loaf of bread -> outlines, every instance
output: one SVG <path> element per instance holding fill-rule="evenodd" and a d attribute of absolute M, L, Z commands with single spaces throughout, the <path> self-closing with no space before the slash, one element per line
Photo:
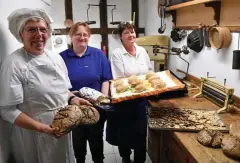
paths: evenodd
<path fill-rule="evenodd" d="M 228 156 L 235 159 L 240 160 L 240 139 L 237 138 L 239 137 L 233 136 L 226 136 L 225 138 L 224 136 L 221 146 L 223 150 L 223 153 Z"/>
<path fill-rule="evenodd" d="M 221 143 L 222 141 L 223 135 L 222 133 L 218 131 L 210 130 L 209 130 L 204 129 L 200 131 L 197 135 L 197 139 L 199 143 L 205 146 L 212 147 L 216 148 L 221 147 Z"/>
<path fill-rule="evenodd" d="M 100 92 L 94 89 L 86 87 L 84 87 L 80 89 L 79 92 L 79 96 L 87 100 L 96 106 L 101 105 L 109 105 L 110 103 L 110 99 Z"/>
<path fill-rule="evenodd" d="M 55 116 L 51 125 L 51 127 L 55 128 L 59 128 L 59 132 L 62 133 L 67 133 L 71 131 L 71 130 L 79 125 L 88 125 L 97 123 L 99 119 L 99 114 L 97 110 L 93 107 L 84 105 L 79 106 L 75 105 L 69 105 L 59 110 Z"/>
<path fill-rule="evenodd" d="M 230 135 L 238 137 L 240 140 L 240 121 L 236 121 L 232 123 L 231 123 L 229 128 L 230 132 L 229 130 L 230 134 Z"/>

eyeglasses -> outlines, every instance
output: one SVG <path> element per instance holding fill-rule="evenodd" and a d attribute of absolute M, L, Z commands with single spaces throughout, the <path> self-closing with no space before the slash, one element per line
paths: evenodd
<path fill-rule="evenodd" d="M 44 34 L 48 32 L 50 30 L 47 28 L 36 28 L 30 27 L 23 30 L 26 30 L 28 33 L 33 34 L 34 34 L 38 32 L 38 31 Z"/>
<path fill-rule="evenodd" d="M 77 33 L 73 35 L 76 37 L 84 37 L 85 38 L 89 36 L 89 34 L 83 33 Z"/>

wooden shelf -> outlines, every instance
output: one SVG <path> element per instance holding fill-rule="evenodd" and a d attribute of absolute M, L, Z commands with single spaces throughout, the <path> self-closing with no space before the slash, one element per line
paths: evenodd
<path fill-rule="evenodd" d="M 183 3 L 176 5 L 171 6 L 166 8 L 166 11 L 170 11 L 180 9 L 181 8 L 195 5 L 200 4 L 212 2 L 218 2 L 219 1 L 220 3 L 221 0 L 194 0 L 192 1 Z"/>

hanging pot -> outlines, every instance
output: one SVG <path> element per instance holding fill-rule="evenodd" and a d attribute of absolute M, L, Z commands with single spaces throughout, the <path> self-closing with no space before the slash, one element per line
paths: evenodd
<path fill-rule="evenodd" d="M 233 56 L 232 69 L 240 69 L 240 50 L 234 50 L 233 52 Z"/>
<path fill-rule="evenodd" d="M 200 52 L 203 48 L 204 44 L 203 35 L 201 30 L 194 30 L 188 35 L 187 40 L 187 45 L 188 47 L 196 52 Z"/>
<path fill-rule="evenodd" d="M 216 48 L 217 49 L 227 48 L 230 45 L 232 38 L 230 30 L 226 27 L 212 27 L 210 31 L 209 32 L 209 41 L 212 47 Z"/>

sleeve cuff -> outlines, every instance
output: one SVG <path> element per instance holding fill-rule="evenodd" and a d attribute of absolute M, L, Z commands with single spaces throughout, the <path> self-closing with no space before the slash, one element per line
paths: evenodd
<path fill-rule="evenodd" d="M 15 107 L 17 106 L 3 106 L 5 107 L 0 107 L 0 114 L 2 119 L 11 123 L 14 124 L 14 123 L 17 118 L 22 112 Z"/>

